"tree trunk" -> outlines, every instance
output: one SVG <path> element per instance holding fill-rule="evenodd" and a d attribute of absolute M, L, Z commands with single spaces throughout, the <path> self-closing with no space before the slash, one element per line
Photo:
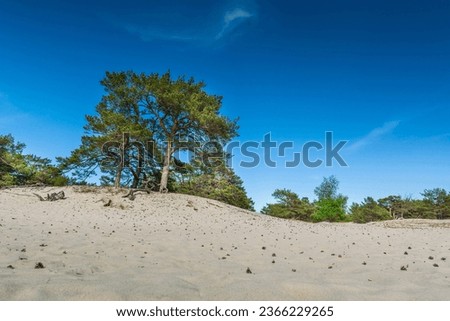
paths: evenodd
<path fill-rule="evenodd" d="M 132 167 L 129 168 L 133 176 L 133 181 L 131 187 L 132 188 L 138 188 L 139 186 L 142 169 L 141 165 L 139 163 L 135 171 Z"/>
<path fill-rule="evenodd" d="M 164 158 L 164 162 L 163 166 L 161 179 L 160 184 L 160 193 L 164 193 L 168 191 L 167 186 L 168 182 L 169 172 L 170 161 L 172 153 L 172 145 L 170 139 L 167 143 L 167 149 Z"/>
<path fill-rule="evenodd" d="M 122 162 L 118 165 L 115 179 L 114 187 L 117 188 L 121 187 L 120 186 L 121 176 L 123 168 L 122 163 Z"/>
<path fill-rule="evenodd" d="M 120 180 L 122 179 L 123 163 L 121 158 L 119 166 L 118 164 L 117 166 L 117 170 L 116 177 L 114 181 L 114 186 L 115 188 L 119 188 L 120 186 Z"/>

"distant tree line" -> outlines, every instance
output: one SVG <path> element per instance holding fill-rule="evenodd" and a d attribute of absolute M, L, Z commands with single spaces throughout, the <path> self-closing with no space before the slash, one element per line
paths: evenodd
<path fill-rule="evenodd" d="M 422 193 L 422 199 L 414 199 L 410 197 L 404 197 L 393 195 L 376 200 L 371 197 L 366 197 L 362 203 L 353 203 L 348 209 L 347 204 L 348 198 L 338 193 L 339 182 L 334 175 L 324 179 L 322 183 L 313 191 L 318 199 L 311 201 L 305 197 L 301 198 L 295 193 L 287 189 L 276 189 L 272 195 L 276 199 L 276 203 L 268 204 L 262 209 L 262 213 L 273 216 L 289 219 L 294 219 L 311 222 L 327 221 L 332 222 L 347 222 L 364 223 L 383 220 L 420 218 L 425 219 L 450 219 L 450 193 L 441 188 L 427 189 Z"/>

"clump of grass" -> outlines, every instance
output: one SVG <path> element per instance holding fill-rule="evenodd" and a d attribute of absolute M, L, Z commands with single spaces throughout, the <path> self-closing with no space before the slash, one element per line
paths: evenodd
<path fill-rule="evenodd" d="M 102 192 L 110 193 L 115 195 L 123 193 L 128 191 L 128 189 L 122 188 L 116 188 L 112 186 L 104 186 L 84 185 L 77 185 L 79 186 L 74 186 L 74 191 L 80 193 L 91 193 L 98 194 Z"/>
<path fill-rule="evenodd" d="M 74 187 L 74 191 L 78 193 L 99 193 L 99 188 L 96 186 L 84 185 L 80 185 L 82 186 L 76 186 Z"/>

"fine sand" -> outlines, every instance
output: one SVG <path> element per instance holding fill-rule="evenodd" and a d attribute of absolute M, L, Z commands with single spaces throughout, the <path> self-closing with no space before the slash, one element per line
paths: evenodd
<path fill-rule="evenodd" d="M 138 193 L 134 201 L 122 197 L 126 191 L 115 193 L 109 189 L 51 188 L 13 188 L 0 190 L 0 300 L 450 300 L 450 221 L 405 220 L 359 225 L 350 223 L 340 224 L 323 223 L 315 224 L 274 218 L 250 212 L 207 199 L 178 194 Z M 39 200 L 33 193 L 44 196 L 61 190 L 65 191 L 66 199 L 52 202 Z"/>

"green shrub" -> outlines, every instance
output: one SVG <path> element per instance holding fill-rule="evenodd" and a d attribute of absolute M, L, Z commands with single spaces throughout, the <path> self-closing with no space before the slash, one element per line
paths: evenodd
<path fill-rule="evenodd" d="M 311 217 L 312 221 L 317 222 L 325 221 L 332 222 L 340 222 L 348 220 L 345 211 L 346 198 L 342 197 L 339 197 L 334 199 L 330 198 L 321 199 L 317 201 L 315 205 L 316 205 L 315 210 Z"/>
<path fill-rule="evenodd" d="M 261 213 L 277 217 L 289 219 L 296 219 L 306 221 L 311 221 L 311 216 L 314 212 L 314 205 L 309 202 L 308 198 L 302 198 L 301 200 L 297 194 L 287 189 L 276 189 L 272 195 L 278 202 L 274 204 L 267 204 L 261 211 Z"/>
<path fill-rule="evenodd" d="M 242 186 L 240 181 L 236 182 L 223 178 L 216 177 L 215 175 L 202 175 L 194 178 L 187 182 L 176 184 L 174 190 L 179 193 L 193 195 L 213 199 L 248 210 L 254 210 L 254 203 L 251 198 L 248 197 L 245 190 Z"/>
<path fill-rule="evenodd" d="M 375 221 L 390 220 L 392 218 L 388 210 L 379 205 L 373 198 L 367 197 L 362 204 L 353 204 L 350 210 L 351 217 L 353 222 L 358 223 L 365 223 Z"/>

